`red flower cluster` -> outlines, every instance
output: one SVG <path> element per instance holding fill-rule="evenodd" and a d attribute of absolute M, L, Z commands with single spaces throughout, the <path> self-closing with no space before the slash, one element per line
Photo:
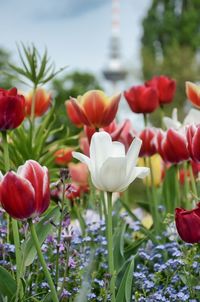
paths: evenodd
<path fill-rule="evenodd" d="M 132 111 L 136 113 L 141 113 L 145 114 L 147 113 L 151 113 L 156 110 L 159 105 L 161 106 L 168 103 L 172 102 L 176 89 L 176 82 L 172 79 L 165 76 L 159 76 L 153 78 L 145 83 L 144 85 L 131 87 L 131 88 L 123 93 Z"/>
<path fill-rule="evenodd" d="M 200 162 L 200 150 L 199 146 L 200 136 L 200 125 L 197 126 L 193 125 L 188 125 L 180 131 L 172 129 L 170 129 L 165 132 L 161 130 L 157 132 L 157 133 L 154 139 L 154 143 L 157 151 L 162 157 L 165 162 L 174 163 L 176 164 L 185 160 L 189 160 L 190 159 L 196 162 Z"/>

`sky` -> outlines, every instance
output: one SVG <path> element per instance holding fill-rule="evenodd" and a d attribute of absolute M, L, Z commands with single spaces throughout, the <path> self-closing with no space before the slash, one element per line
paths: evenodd
<path fill-rule="evenodd" d="M 24 0 L 0 0 L 1 10 L 0 26 L 1 30 L 0 47 L 4 47 L 10 51 L 15 62 L 17 62 L 18 56 L 17 57 L 16 43 L 22 42 L 26 44 L 34 43 L 40 52 L 44 52 L 45 46 L 48 50 L 48 54 L 55 63 L 57 69 L 67 65 L 69 73 L 75 70 L 85 71 L 89 71 L 94 73 L 108 95 L 113 94 L 112 86 L 103 80 L 102 71 L 107 64 L 109 51 L 109 41 L 111 33 L 111 22 L 112 0 Z M 120 0 L 120 22 L 121 50 L 125 66 L 127 66 L 129 71 L 129 77 L 123 85 L 118 91 L 122 91 L 132 85 L 140 83 L 140 41 L 142 34 L 142 20 L 151 4 L 151 0 Z M 120 103 L 119 120 L 124 120 L 124 115 L 132 120 L 136 127 L 142 128 L 141 117 L 131 112 L 123 98 Z"/>
<path fill-rule="evenodd" d="M 36 0 L 32 1 L 22 0 L 0 0 L 1 8 L 1 15 L 0 22 L 1 34 L 0 45 L 11 51 L 14 58 L 17 58 L 16 53 L 16 42 L 22 41 L 25 43 L 29 43 L 33 42 L 41 52 L 47 46 L 49 54 L 59 68 L 68 64 L 70 70 L 80 69 L 100 73 L 107 60 L 109 41 L 111 30 L 111 0 Z M 139 68 L 140 57 L 139 56 L 140 39 L 142 32 L 141 22 L 152 0 L 121 0 L 121 45 L 125 63 L 135 69 Z"/>

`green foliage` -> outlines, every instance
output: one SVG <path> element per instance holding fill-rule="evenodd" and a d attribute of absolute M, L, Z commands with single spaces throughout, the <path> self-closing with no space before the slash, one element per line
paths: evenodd
<path fill-rule="evenodd" d="M 7 297 L 8 300 L 7 301 L 11 301 L 16 291 L 16 284 L 15 280 L 14 280 L 9 272 L 4 268 L 0 266 L 0 301 L 5 301 L 7 300 L 1 300 L 6 297 Z"/>
<path fill-rule="evenodd" d="M 53 209 L 49 211 L 47 215 L 36 225 L 36 230 L 40 244 L 42 245 L 42 244 L 45 240 L 49 234 L 53 233 L 53 225 L 51 224 L 51 220 L 55 225 L 59 220 L 60 215 L 60 211 L 58 207 L 54 207 Z M 22 250 L 24 254 L 24 265 L 27 266 L 31 265 L 35 258 L 37 253 L 36 250 L 32 237 L 29 236 L 24 242 L 22 248 Z"/>
<path fill-rule="evenodd" d="M 186 97 L 185 94 L 185 80 L 195 81 L 199 80 L 199 70 L 200 64 L 197 56 L 198 56 L 200 40 L 199 23 L 199 17 L 200 1 L 183 0 L 175 1 L 153 0 L 151 6 L 148 11 L 146 16 L 143 21 L 143 31 L 141 52 L 143 67 L 143 75 L 145 80 L 149 79 L 156 74 L 165 74 L 177 80 L 177 90 L 175 98 L 176 100 L 176 107 L 180 108 L 180 116 L 183 117 L 184 111 L 183 105 Z M 156 113 L 152 116 L 158 126 L 160 123 L 157 118 L 158 114 Z M 166 112 L 169 113 L 174 105 L 168 105 Z"/>
<path fill-rule="evenodd" d="M 50 58 L 48 56 L 47 51 L 46 49 L 43 55 L 39 53 L 34 44 L 30 45 L 31 46 L 26 46 L 22 43 L 21 42 L 21 46 L 22 47 L 18 46 L 18 50 L 19 58 L 21 62 L 21 67 L 13 64 L 9 64 L 10 68 L 27 80 L 28 80 L 32 83 L 34 87 L 36 87 L 40 84 L 43 85 L 51 80 L 59 73 L 64 69 L 66 68 L 62 68 L 56 72 L 55 69 L 54 63 L 50 62 Z"/>

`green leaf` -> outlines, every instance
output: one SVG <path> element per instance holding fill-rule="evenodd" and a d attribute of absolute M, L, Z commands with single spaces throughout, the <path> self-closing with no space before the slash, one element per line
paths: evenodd
<path fill-rule="evenodd" d="M 113 239 L 114 245 L 114 258 L 115 268 L 117 272 L 122 265 L 124 261 L 124 235 L 126 228 L 126 224 L 122 224 L 124 225 L 120 225 L 116 228 Z"/>
<path fill-rule="evenodd" d="M 119 289 L 117 293 L 116 300 L 116 302 L 130 302 L 131 300 L 132 287 L 133 275 L 134 268 L 135 258 L 133 258 L 127 268 L 122 279 Z"/>
<path fill-rule="evenodd" d="M 12 298 L 16 292 L 17 287 L 16 284 L 15 280 L 14 280 L 9 272 L 4 268 L 0 266 L 0 292 L 3 296 L 8 298 L 8 301 L 11 301 Z"/>
<path fill-rule="evenodd" d="M 50 222 L 51 219 L 56 224 L 59 219 L 60 215 L 60 211 L 59 207 L 54 207 L 36 226 L 36 232 L 41 246 L 49 234 L 53 232 L 53 226 Z M 22 246 L 22 249 L 24 253 L 24 265 L 27 266 L 31 265 L 37 253 L 33 242 L 32 238 L 29 236 Z"/>

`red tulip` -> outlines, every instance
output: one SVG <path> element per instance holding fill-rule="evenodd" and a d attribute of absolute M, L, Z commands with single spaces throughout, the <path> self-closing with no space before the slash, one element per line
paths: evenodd
<path fill-rule="evenodd" d="M 146 128 L 139 134 L 139 138 L 142 140 L 142 144 L 139 156 L 143 157 L 144 156 L 151 156 L 155 154 L 156 152 L 156 148 L 154 142 L 153 144 L 153 140 L 156 134 L 154 129 L 148 128 Z"/>
<path fill-rule="evenodd" d="M 118 108 L 119 101 L 121 96 L 119 95 L 109 98 L 101 91 L 97 90 L 89 91 L 82 96 L 79 96 L 77 99 L 73 98 L 65 102 L 66 106 L 67 113 L 72 122 L 79 126 L 83 124 L 90 127 L 97 128 L 105 127 L 109 125 L 114 119 L 116 115 Z"/>
<path fill-rule="evenodd" d="M 185 133 L 181 133 L 173 129 L 169 129 L 164 135 L 160 133 L 158 133 L 157 142 L 156 141 L 157 146 L 157 150 L 160 155 L 162 156 L 163 160 L 170 163 L 174 163 L 176 164 L 189 159 L 189 153 L 187 147 L 187 142 L 186 138 Z"/>
<path fill-rule="evenodd" d="M 17 173 L 11 171 L 6 173 L 2 180 L 0 184 L 0 201 L 2 206 L 9 215 L 16 219 L 22 220 L 35 217 L 41 214 L 48 208 L 50 201 L 49 177 L 47 168 L 40 166 L 40 164 L 33 160 L 28 160 L 23 166 L 19 167 Z"/>
<path fill-rule="evenodd" d="M 35 116 L 39 117 L 43 115 L 49 108 L 50 107 L 52 98 L 50 93 L 49 93 L 45 90 L 41 88 L 39 88 L 36 90 L 35 97 Z M 27 95 L 25 96 L 26 108 L 26 115 L 29 116 L 31 115 L 31 110 L 33 98 L 33 91 L 32 91 Z"/>
<path fill-rule="evenodd" d="M 18 94 L 17 93 L 17 89 L 15 88 L 10 89 L 12 90 L 5 90 L 1 88 L 0 91 L 0 130 L 5 130 L 17 128 L 22 122 L 24 120 L 25 114 L 25 100 L 23 96 Z"/>
<path fill-rule="evenodd" d="M 68 147 L 66 147 L 58 150 L 54 153 L 55 163 L 58 165 L 66 166 L 72 159 L 72 151 L 74 151 L 74 148 Z"/>
<path fill-rule="evenodd" d="M 150 113 L 156 110 L 159 104 L 158 101 L 158 97 L 157 92 L 155 88 L 144 86 L 146 85 L 143 85 L 139 86 L 134 86 L 132 87 L 128 90 L 124 92 L 124 95 L 132 111 L 136 113 L 141 113 L 145 114 L 146 113 Z"/>
<path fill-rule="evenodd" d="M 176 208 L 175 213 L 175 217 L 176 227 L 179 234 L 182 240 L 189 243 L 199 243 L 200 241 L 200 204 L 198 204 L 196 209 L 191 210 L 187 210 L 180 208 Z"/>
<path fill-rule="evenodd" d="M 192 104 L 198 108 L 200 108 L 200 86 L 195 84 L 191 82 L 186 82 L 186 93 L 187 97 Z"/>
<path fill-rule="evenodd" d="M 187 137 L 188 147 L 189 154 L 191 159 L 197 162 L 200 162 L 200 144 L 199 146 L 200 138 L 200 125 L 196 126 L 194 125 L 190 125 L 186 127 L 186 133 Z"/>
<path fill-rule="evenodd" d="M 145 83 L 148 87 L 154 87 L 157 91 L 160 105 L 165 105 L 163 104 L 171 103 L 173 99 L 176 89 L 176 81 L 165 76 L 155 76 L 150 80 Z"/>

